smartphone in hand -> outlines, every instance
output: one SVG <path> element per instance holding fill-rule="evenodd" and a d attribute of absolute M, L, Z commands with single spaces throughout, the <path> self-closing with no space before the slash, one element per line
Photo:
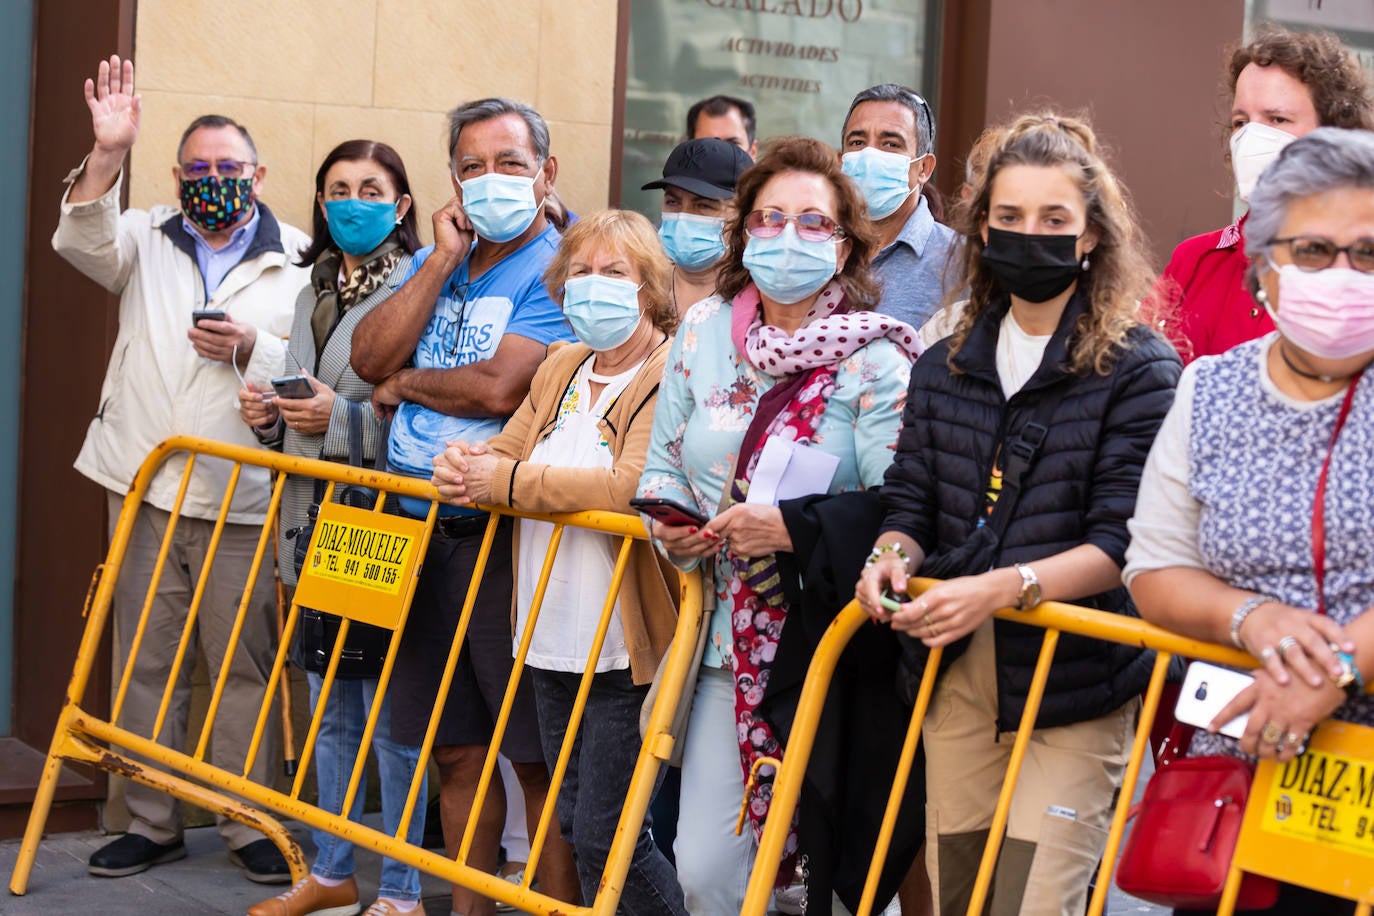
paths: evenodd
<path fill-rule="evenodd" d="M 227 320 L 227 312 L 223 310 L 211 310 L 197 309 L 192 311 L 193 326 L 198 327 L 202 320 L 208 320 L 223 321 Z"/>
<path fill-rule="evenodd" d="M 277 397 L 288 399 L 307 399 L 316 395 L 308 376 L 300 374 L 272 379 L 271 384 Z"/>
<path fill-rule="evenodd" d="M 1189 665 L 1175 708 L 1175 717 L 1179 722 L 1205 730 L 1218 713 L 1239 693 L 1254 682 L 1252 675 L 1196 660 Z M 1238 739 L 1244 734 L 1248 719 L 1247 712 L 1220 727 L 1221 734 Z"/>
<path fill-rule="evenodd" d="M 670 499 L 637 497 L 630 500 L 630 506 L 666 525 L 673 526 L 704 526 L 708 519 L 696 509 Z"/>

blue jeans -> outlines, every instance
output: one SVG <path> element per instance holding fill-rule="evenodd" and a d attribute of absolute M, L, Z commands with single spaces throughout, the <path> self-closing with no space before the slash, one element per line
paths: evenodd
<path fill-rule="evenodd" d="M 320 809 L 333 813 L 340 813 L 378 683 L 375 679 L 334 680 L 314 750 Z M 421 749 L 390 741 L 390 695 L 383 698 L 383 707 L 372 739 L 372 752 L 378 766 L 385 833 L 396 835 Z M 336 881 L 354 875 L 354 846 L 346 840 L 321 830 L 312 830 L 317 852 L 312 874 Z M 419 900 L 421 893 L 420 877 L 415 869 L 384 856 L 378 895 L 402 901 Z M 427 796 L 423 782 L 405 840 L 412 845 L 420 847 L 424 833 Z M 324 678 L 307 671 L 312 708 L 317 704 Z M 365 776 L 348 817 L 359 822 L 363 813 Z"/>
<path fill-rule="evenodd" d="M 619 669 L 594 675 L 578 733 L 555 806 L 563 838 L 573 845 L 584 902 L 590 904 L 595 899 L 642 743 L 638 730 L 639 710 L 649 687 L 634 685 L 629 670 Z M 647 815 L 640 828 L 618 909 L 632 916 L 688 916 L 676 873 L 650 837 L 651 818 Z M 582 675 L 531 668 L 543 747 L 550 773 L 555 768 Z"/>

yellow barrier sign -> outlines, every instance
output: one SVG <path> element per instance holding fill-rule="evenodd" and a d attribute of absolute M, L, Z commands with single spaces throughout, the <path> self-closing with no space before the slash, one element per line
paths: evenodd
<path fill-rule="evenodd" d="M 397 626 L 404 601 L 405 585 L 414 573 L 426 527 L 421 521 L 329 503 L 322 504 L 297 589 L 298 604 L 392 630 Z"/>
<path fill-rule="evenodd" d="M 1374 762 L 1332 752 L 1312 750 L 1274 770 L 1269 792 L 1270 803 L 1264 813 L 1263 829 L 1286 836 L 1343 848 L 1360 855 L 1374 858 Z"/>
<path fill-rule="evenodd" d="M 1235 860 L 1237 867 L 1350 899 L 1374 899 L 1374 729 L 1336 721 L 1324 722 L 1313 735 L 1306 753 L 1282 766 L 1271 760 L 1260 761 Z"/>

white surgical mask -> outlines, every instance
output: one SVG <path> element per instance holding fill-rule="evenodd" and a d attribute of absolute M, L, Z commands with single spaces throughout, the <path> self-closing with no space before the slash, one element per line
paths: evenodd
<path fill-rule="evenodd" d="M 1297 137 L 1271 126 L 1249 121 L 1231 135 L 1230 142 L 1233 172 L 1235 176 L 1238 195 L 1243 201 L 1247 201 L 1263 171 L 1275 160 L 1282 149 Z"/>
<path fill-rule="evenodd" d="M 868 214 L 871 219 L 882 219 L 897 211 L 910 195 L 919 189 L 919 185 L 911 185 L 909 177 L 909 165 L 916 160 L 901 154 L 880 150 L 873 147 L 866 147 L 861 150 L 845 153 L 842 157 L 842 171 L 857 183 L 864 197 Z"/>
<path fill-rule="evenodd" d="M 628 341 L 638 326 L 642 317 L 638 295 L 640 286 L 627 279 L 592 274 L 570 278 L 565 282 L 563 308 L 564 314 L 577 337 L 595 351 L 612 350 Z"/>
<path fill-rule="evenodd" d="M 495 243 L 504 243 L 521 235 L 533 222 L 542 206 L 542 201 L 536 203 L 533 192 L 534 178 L 525 176 L 487 173 L 461 182 L 463 209 L 479 237 Z"/>

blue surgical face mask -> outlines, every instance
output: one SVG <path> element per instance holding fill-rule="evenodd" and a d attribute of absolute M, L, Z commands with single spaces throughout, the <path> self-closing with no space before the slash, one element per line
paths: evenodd
<path fill-rule="evenodd" d="M 532 224 L 542 204 L 535 201 L 533 189 L 534 179 L 530 177 L 495 173 L 488 173 L 460 182 L 463 209 L 479 237 L 495 243 L 507 242 L 521 235 Z"/>
<path fill-rule="evenodd" d="M 330 235 L 337 246 L 345 253 L 354 256 L 362 256 L 376 249 L 394 229 L 399 222 L 396 203 L 349 198 L 325 201 L 324 207 Z"/>
<path fill-rule="evenodd" d="M 563 312 L 576 336 L 595 351 L 608 351 L 626 343 L 633 334 L 641 319 L 638 291 L 640 287 L 629 280 L 594 274 L 569 278 L 564 285 Z"/>
<path fill-rule="evenodd" d="M 837 243 L 834 239 L 823 241 L 807 241 L 799 238 L 793 223 L 788 223 L 779 235 L 771 238 L 750 237 L 746 244 L 742 262 L 755 284 L 764 295 L 778 303 L 791 304 L 798 302 L 819 291 L 837 272 Z"/>
<path fill-rule="evenodd" d="M 726 248 L 723 237 L 724 219 L 685 213 L 664 213 L 658 234 L 668 256 L 677 265 L 689 271 L 703 270 L 716 263 L 724 255 Z"/>
<path fill-rule="evenodd" d="M 865 200 L 868 216 L 872 219 L 882 219 L 897 211 L 907 198 L 919 188 L 910 185 L 909 165 L 916 160 L 897 153 L 889 152 L 866 146 L 863 150 L 846 153 L 842 156 L 842 171 L 857 182 Z"/>

